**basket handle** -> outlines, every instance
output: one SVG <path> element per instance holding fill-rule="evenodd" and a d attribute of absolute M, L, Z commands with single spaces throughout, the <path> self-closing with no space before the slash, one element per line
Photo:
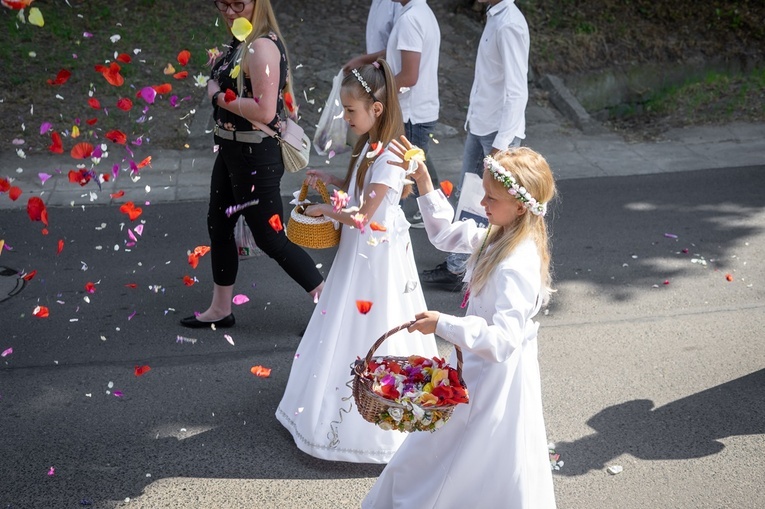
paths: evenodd
<path fill-rule="evenodd" d="M 330 196 L 325 184 L 322 180 L 317 180 L 317 188 L 325 204 L 331 204 Z M 306 178 L 303 182 L 298 199 L 299 203 L 304 201 L 307 196 L 309 187 Z M 305 210 L 305 206 L 299 205 L 297 208 L 298 212 L 303 213 Z"/>
<path fill-rule="evenodd" d="M 384 334 L 374 343 L 368 352 L 364 360 L 356 363 L 354 369 L 358 375 L 362 375 L 367 370 L 368 366 L 371 361 L 375 351 L 380 347 L 385 340 L 392 335 L 402 330 L 406 329 L 416 322 L 416 320 L 411 321 L 395 327 Z M 463 387 L 467 387 L 466 386 L 462 377 L 463 359 L 461 348 L 456 345 L 454 345 L 457 356 L 457 367 L 458 377 Z"/>

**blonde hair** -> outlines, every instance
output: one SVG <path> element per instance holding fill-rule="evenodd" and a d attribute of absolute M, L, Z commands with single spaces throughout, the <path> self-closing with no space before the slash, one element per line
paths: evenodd
<path fill-rule="evenodd" d="M 540 273 L 542 285 L 541 295 L 543 304 L 547 303 L 553 290 L 552 285 L 550 242 L 544 216 L 533 215 L 525 208 L 514 224 L 507 227 L 499 227 L 492 225 L 487 233 L 487 238 L 477 250 L 473 252 L 468 261 L 468 265 L 473 267 L 472 274 L 469 285 L 472 294 L 477 295 L 484 287 L 498 265 L 512 253 L 522 241 L 530 237 L 536 244 L 541 261 Z M 520 147 L 507 150 L 495 155 L 494 159 L 513 175 L 521 186 L 525 187 L 533 197 L 541 203 L 548 203 L 554 198 L 556 191 L 554 179 L 548 163 L 540 154 L 528 148 Z M 509 194 L 501 182 L 491 178 L 490 185 L 501 191 L 498 195 L 515 202 L 516 198 Z"/>
<path fill-rule="evenodd" d="M 380 142 L 386 147 L 393 139 L 399 139 L 404 133 L 403 119 L 398 98 L 398 93 L 395 84 L 395 77 L 386 61 L 382 59 L 378 59 L 375 64 L 364 65 L 356 70 L 372 91 L 368 93 L 354 73 L 350 73 L 344 77 L 341 86 L 341 93 L 347 94 L 354 99 L 362 102 L 367 109 L 372 107 L 375 101 L 380 102 L 383 106 L 383 111 L 376 121 L 378 140 L 369 140 L 369 132 L 360 136 L 354 148 L 344 183 L 345 189 L 349 185 L 353 170 L 359 157 L 363 157 L 361 151 L 367 142 L 373 143 Z M 361 194 L 367 171 L 377 158 L 365 158 L 361 163 L 358 170 L 356 180 L 356 187 L 357 193 Z M 411 191 L 411 185 L 406 185 L 402 193 L 402 197 L 406 197 Z"/>
<path fill-rule="evenodd" d="M 246 55 L 251 43 L 255 40 L 272 32 L 276 34 L 278 38 L 282 43 L 287 59 L 287 77 L 286 84 L 283 91 L 290 94 L 294 99 L 294 94 L 292 84 L 292 75 L 285 41 L 282 35 L 272 7 L 271 0 L 254 0 L 252 15 L 249 20 L 252 26 L 252 30 L 245 40 L 241 43 L 237 49 L 233 59 L 234 65 L 241 65 Z M 237 78 L 237 95 L 242 96 L 244 85 L 244 72 L 240 72 Z M 288 112 L 290 116 L 297 117 L 297 105 L 295 105 L 295 111 Z M 278 111 L 275 114 L 280 115 Z"/>

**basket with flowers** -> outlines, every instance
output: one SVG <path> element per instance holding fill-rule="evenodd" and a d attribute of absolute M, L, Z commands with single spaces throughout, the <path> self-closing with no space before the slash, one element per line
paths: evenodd
<path fill-rule="evenodd" d="M 363 418 L 386 430 L 397 430 L 402 432 L 423 431 L 434 431 L 442 426 L 450 417 L 457 404 L 468 403 L 468 392 L 462 376 L 462 351 L 455 346 L 458 362 L 456 370 L 448 365 L 444 359 L 434 358 L 430 359 L 415 355 L 407 357 L 373 357 L 374 353 L 389 336 L 407 327 L 412 323 L 407 323 L 391 330 L 381 337 L 370 349 L 366 358 L 357 360 L 353 367 L 353 394 L 358 409 Z"/>

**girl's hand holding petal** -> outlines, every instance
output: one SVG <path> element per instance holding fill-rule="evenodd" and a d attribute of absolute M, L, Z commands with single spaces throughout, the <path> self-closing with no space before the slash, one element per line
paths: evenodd
<path fill-rule="evenodd" d="M 324 215 L 324 204 L 315 204 L 313 205 L 309 205 L 305 208 L 304 213 L 305 215 L 315 217 L 319 217 Z"/>

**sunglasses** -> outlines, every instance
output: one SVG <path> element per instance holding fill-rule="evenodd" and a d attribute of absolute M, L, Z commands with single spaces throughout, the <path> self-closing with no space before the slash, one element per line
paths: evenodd
<path fill-rule="evenodd" d="M 254 2 L 241 2 L 241 1 L 229 3 L 219 0 L 214 1 L 215 6 L 219 11 L 223 13 L 227 12 L 229 8 L 235 13 L 241 13 L 245 9 L 246 5 Z"/>

